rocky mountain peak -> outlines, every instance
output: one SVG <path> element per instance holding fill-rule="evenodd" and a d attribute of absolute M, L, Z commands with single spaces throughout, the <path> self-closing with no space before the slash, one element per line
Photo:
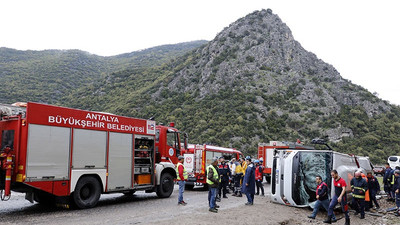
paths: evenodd
<path fill-rule="evenodd" d="M 314 54 L 305 50 L 294 38 L 288 26 L 271 10 L 256 11 L 238 20 L 231 24 L 218 34 L 215 38 L 202 48 L 198 49 L 187 61 L 185 67 L 176 73 L 173 80 L 168 85 L 169 90 L 189 92 L 198 91 L 199 98 L 216 93 L 222 89 L 243 90 L 247 92 L 259 91 L 266 95 L 285 95 L 289 92 L 294 93 L 291 97 L 300 104 L 316 107 L 325 114 L 337 113 L 342 105 L 364 105 L 369 116 L 389 110 L 389 106 L 373 96 L 366 90 L 342 78 L 337 70 L 331 65 L 324 62 Z M 302 112 L 308 113 L 308 109 Z"/>

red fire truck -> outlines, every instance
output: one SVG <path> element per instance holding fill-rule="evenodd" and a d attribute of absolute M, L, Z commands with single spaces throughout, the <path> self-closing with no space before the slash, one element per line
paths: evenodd
<path fill-rule="evenodd" d="M 239 151 L 235 149 L 229 148 L 220 147 L 208 145 L 197 145 L 189 144 L 187 149 L 183 153 L 184 158 L 185 156 L 184 164 L 189 176 L 186 184 L 186 188 L 190 189 L 196 186 L 204 186 L 206 183 L 206 167 L 211 164 L 213 157 L 219 157 L 223 156 L 225 160 L 230 161 L 232 158 L 239 159 L 239 157 L 243 157 L 243 154 Z"/>
<path fill-rule="evenodd" d="M 283 141 L 270 141 L 270 143 L 259 143 L 258 146 L 258 159 L 262 159 L 263 163 L 262 164 L 264 168 L 263 172 L 265 176 L 267 182 L 270 183 L 271 179 L 271 170 L 273 162 L 274 152 L 274 150 L 279 149 L 298 149 L 296 150 L 305 149 L 314 149 L 314 147 L 305 146 L 298 140 L 296 143 Z"/>
<path fill-rule="evenodd" d="M 81 110 L 29 102 L 24 107 L 7 105 L 0 105 L 0 187 L 2 200 L 9 200 L 12 191 L 26 193 L 26 199 L 32 202 L 36 201 L 42 203 L 55 203 L 67 206 L 72 204 L 78 208 L 90 208 L 96 205 L 102 193 L 118 193 L 131 194 L 137 191 L 156 192 L 159 197 L 169 197 L 173 190 L 176 174 L 173 162 L 179 152 L 179 145 L 173 142 L 180 142 L 180 132 L 172 127 L 156 126 L 155 121 L 121 116 L 105 113 Z M 168 151 L 168 159 L 160 160 L 163 156 Z M 170 137 L 173 141 L 168 142 Z"/>

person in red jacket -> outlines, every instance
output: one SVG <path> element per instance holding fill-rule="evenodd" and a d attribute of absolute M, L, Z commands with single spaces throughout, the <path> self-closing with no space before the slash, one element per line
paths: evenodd
<path fill-rule="evenodd" d="M 255 174 L 256 183 L 257 191 L 255 195 L 259 195 L 259 191 L 261 188 L 261 196 L 264 196 L 264 190 L 262 182 L 263 178 L 263 168 L 260 164 L 259 160 L 255 160 L 256 167 Z"/>
<path fill-rule="evenodd" d="M 178 159 L 179 160 L 176 166 L 176 171 L 177 181 L 179 186 L 178 203 L 180 205 L 184 205 L 188 204 L 183 200 L 183 195 L 185 187 L 185 181 L 187 180 L 188 176 L 187 172 L 183 164 L 184 160 L 184 158 L 183 156 L 179 156 Z"/>

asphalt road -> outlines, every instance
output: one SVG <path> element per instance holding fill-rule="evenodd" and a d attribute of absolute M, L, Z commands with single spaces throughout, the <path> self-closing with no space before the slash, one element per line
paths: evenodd
<path fill-rule="evenodd" d="M 183 206 L 177 206 L 178 186 L 175 185 L 174 193 L 168 198 L 162 199 L 157 197 L 155 193 L 150 193 L 138 192 L 131 196 L 125 196 L 122 194 L 103 194 L 96 208 L 81 210 L 68 209 L 53 207 L 47 207 L 37 203 L 33 204 L 24 199 L 25 195 L 18 193 L 12 193 L 11 200 L 4 202 L 0 202 L 0 224 L 56 224 L 60 225 L 67 224 L 135 224 L 164 223 L 167 221 L 172 221 L 183 214 L 189 219 L 191 215 L 198 214 L 209 215 L 208 208 L 207 191 L 195 188 L 193 191 L 185 191 L 184 199 L 189 205 Z M 224 199 L 219 203 L 221 207 L 220 211 L 241 206 L 247 201 L 244 195 L 242 198 L 233 197 L 229 195 L 229 199 Z M 202 221 L 197 221 L 200 225 Z"/>

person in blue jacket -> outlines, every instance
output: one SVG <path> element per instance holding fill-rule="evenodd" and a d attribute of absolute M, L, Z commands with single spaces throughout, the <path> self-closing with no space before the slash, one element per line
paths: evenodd
<path fill-rule="evenodd" d="M 387 201 L 388 199 L 390 202 L 390 200 L 394 199 L 394 196 L 392 194 L 392 182 L 391 184 L 392 178 L 392 172 L 393 172 L 388 162 L 387 164 L 386 162 L 385 167 L 386 167 L 384 176 L 383 178 L 384 190 L 388 197 Z"/>
<path fill-rule="evenodd" d="M 253 205 L 255 192 L 255 167 L 253 163 L 252 164 L 251 159 L 248 155 L 248 157 L 246 157 L 247 167 L 244 178 L 243 177 L 242 192 L 246 195 L 248 202 L 244 204 L 246 205 Z"/>

